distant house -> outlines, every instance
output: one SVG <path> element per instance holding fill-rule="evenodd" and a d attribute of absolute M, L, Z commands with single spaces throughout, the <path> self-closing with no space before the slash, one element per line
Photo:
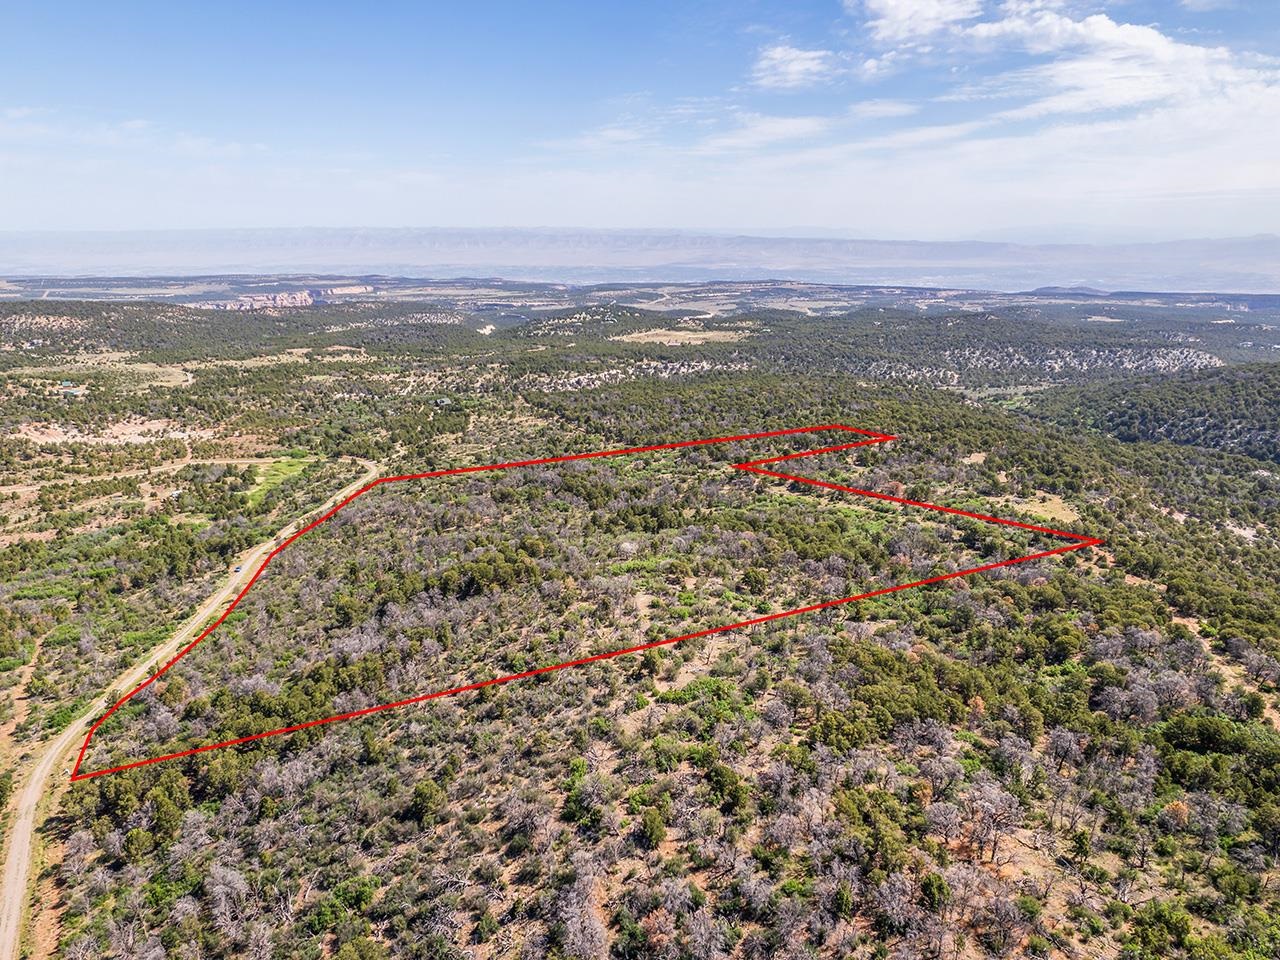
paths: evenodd
<path fill-rule="evenodd" d="M 448 397 L 438 397 L 431 401 L 434 406 L 439 407 L 444 407 L 452 405 L 453 401 Z"/>

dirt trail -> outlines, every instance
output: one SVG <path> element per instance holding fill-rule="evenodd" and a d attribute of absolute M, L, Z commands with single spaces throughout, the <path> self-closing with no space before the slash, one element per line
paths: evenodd
<path fill-rule="evenodd" d="M 364 471 L 360 478 L 343 488 L 306 517 L 295 520 L 268 540 L 238 557 L 224 583 L 161 645 L 153 650 L 146 658 L 117 676 L 109 688 L 84 708 L 80 715 L 52 740 L 38 746 L 29 771 L 20 779 L 11 805 L 12 821 L 5 840 L 5 860 L 0 882 L 0 960 L 16 960 L 20 956 L 22 925 L 29 894 L 28 882 L 33 859 L 35 830 L 45 812 L 43 800 L 65 785 L 66 777 L 52 778 L 60 763 L 69 765 L 72 755 L 81 743 L 91 723 L 109 707 L 110 697 L 137 686 L 195 636 L 243 587 L 279 540 L 291 535 L 312 516 L 327 511 L 376 477 L 379 465 L 361 460 Z"/>

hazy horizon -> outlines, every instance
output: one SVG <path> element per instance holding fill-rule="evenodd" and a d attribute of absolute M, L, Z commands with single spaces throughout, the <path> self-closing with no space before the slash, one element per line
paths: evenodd
<path fill-rule="evenodd" d="M 569 283 L 634 282 L 688 282 L 772 279 L 845 284 L 889 284 L 1017 291 L 1046 286 L 1085 286 L 1113 290 L 1280 293 L 1280 237 L 1274 235 L 1129 244 L 1022 244 L 988 241 L 904 241 L 834 236 L 752 235 L 745 233 L 545 227 L 541 228 L 315 228 L 216 230 L 0 232 L 0 278 L 295 274 L 366 275 L 443 278 L 474 276 Z"/>

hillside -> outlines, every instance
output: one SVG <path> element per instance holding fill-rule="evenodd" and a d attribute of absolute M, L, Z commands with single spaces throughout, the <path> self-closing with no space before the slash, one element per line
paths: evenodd
<path fill-rule="evenodd" d="M 27 764 L 207 598 L 229 597 L 287 526 L 373 468 L 384 476 L 818 424 L 849 423 L 901 439 L 785 463 L 799 475 L 1105 538 L 1106 544 L 351 719 L 52 787 L 33 913 L 63 956 L 377 960 L 384 958 L 671 958 L 1100 957 L 1130 960 L 1258 960 L 1280 942 L 1274 879 L 1280 844 L 1280 476 L 1250 456 L 1111 436 L 1027 414 L 1021 403 L 1062 385 L 1084 392 L 1199 365 L 1225 372 L 1267 334 L 1155 307 L 1132 323 L 879 307 L 818 318 L 772 309 L 688 319 L 606 305 L 550 310 L 481 335 L 485 317 L 437 303 L 360 303 L 215 314 L 168 305 L 52 303 L 6 305 L 2 323 L 29 342 L 2 356 L 0 587 L 0 746 L 18 783 Z M 727 464 L 810 449 L 809 440 L 779 439 L 379 485 L 279 555 L 218 631 L 106 722 L 88 747 L 87 770 L 177 753 L 393 701 L 1018 557 L 1061 544 L 1053 537 L 732 470 Z"/>
<path fill-rule="evenodd" d="M 1178 373 L 1168 377 L 1139 379 L 1118 384 L 1050 391 L 1038 396 L 1034 407 L 1059 422 L 1098 429 L 1124 440 L 1162 440 L 1243 454 L 1259 459 L 1280 462 L 1280 363 L 1246 365 Z"/>

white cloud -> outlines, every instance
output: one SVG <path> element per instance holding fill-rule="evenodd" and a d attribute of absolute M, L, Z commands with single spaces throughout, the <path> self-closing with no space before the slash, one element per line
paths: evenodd
<path fill-rule="evenodd" d="M 1052 12 L 1040 11 L 1030 16 L 1015 16 L 971 26 L 965 33 L 984 42 L 1013 43 L 1031 54 L 1051 57 L 1045 62 L 994 77 L 970 93 L 977 95 L 1022 96 L 1027 102 L 1001 112 L 1000 117 L 1013 120 L 1047 117 L 1059 114 L 1085 114 L 1183 104 L 1211 106 L 1215 102 L 1256 85 L 1273 86 L 1280 84 L 1280 71 L 1274 61 L 1256 57 L 1246 57 L 1222 47 L 1208 47 L 1176 41 L 1150 26 L 1119 23 L 1100 13 L 1077 20 Z"/>
<path fill-rule="evenodd" d="M 893 44 L 925 39 L 957 24 L 978 17 L 983 11 L 982 0 L 860 0 L 845 0 L 846 8 L 855 13 L 864 12 L 868 19 L 868 25 L 878 41 Z"/>
<path fill-rule="evenodd" d="M 736 189 L 767 219 L 770 204 L 786 198 L 779 216 L 841 226 L 866 225 L 867 233 L 944 236 L 1039 223 L 1091 223 L 1100 229 L 1132 227 L 1175 235 L 1228 235 L 1271 230 L 1280 219 L 1280 126 L 1265 119 L 1280 116 L 1280 61 L 1227 48 L 1184 42 L 1152 26 L 1124 23 L 1102 14 L 1068 15 L 1081 5 L 1063 0 L 1006 0 L 985 10 L 978 2 L 865 0 L 856 4 L 880 49 L 848 74 L 872 80 L 889 65 L 957 66 L 956 77 L 971 77 L 985 69 L 991 74 L 934 99 L 933 116 L 948 102 L 966 101 L 966 107 L 935 123 L 898 126 L 891 133 L 867 137 L 853 120 L 911 116 L 917 106 L 892 99 L 855 102 L 841 118 L 799 117 L 789 130 L 781 118 L 759 118 L 711 141 L 721 153 L 735 145 L 734 163 L 705 178 L 699 196 L 685 196 L 688 211 L 711 209 L 715 197 Z"/>
<path fill-rule="evenodd" d="M 760 50 L 752 70 L 752 82 L 760 88 L 783 90 L 794 90 L 809 87 L 829 81 L 841 71 L 837 56 L 829 50 L 799 49 L 786 43 L 780 43 Z"/>
<path fill-rule="evenodd" d="M 888 51 L 882 56 L 865 58 L 858 65 L 855 72 L 859 78 L 865 81 L 872 81 L 891 73 L 899 56 L 898 51 Z"/>

